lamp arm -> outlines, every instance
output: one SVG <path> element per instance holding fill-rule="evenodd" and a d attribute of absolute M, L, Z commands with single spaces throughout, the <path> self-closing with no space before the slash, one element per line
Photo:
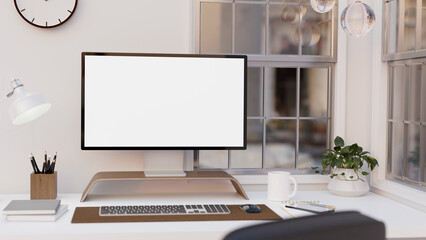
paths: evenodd
<path fill-rule="evenodd" d="M 14 89 L 13 88 L 12 92 L 9 93 L 5 96 L 7 97 L 5 97 L 1 99 L 0 98 L 0 103 L 4 102 L 6 99 L 11 97 L 14 93 Z"/>

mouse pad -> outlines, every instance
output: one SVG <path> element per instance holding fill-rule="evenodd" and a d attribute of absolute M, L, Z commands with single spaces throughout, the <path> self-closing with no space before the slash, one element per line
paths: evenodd
<path fill-rule="evenodd" d="M 265 205 L 257 205 L 263 210 L 259 213 L 247 213 L 241 210 L 239 205 L 227 205 L 227 206 L 231 212 L 230 214 L 213 214 L 209 215 L 205 214 L 193 215 L 172 215 L 128 216 L 99 216 L 99 207 L 76 207 L 71 223 L 97 223 L 130 222 L 166 222 L 189 221 L 222 221 L 245 220 L 282 220 L 282 218 Z"/>

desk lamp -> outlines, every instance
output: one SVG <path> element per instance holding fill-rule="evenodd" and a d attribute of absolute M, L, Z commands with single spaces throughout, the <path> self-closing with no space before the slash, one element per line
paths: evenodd
<path fill-rule="evenodd" d="M 13 90 L 5 96 L 10 99 L 15 93 L 16 99 L 12 104 L 9 109 L 9 114 L 13 124 L 16 125 L 20 125 L 31 121 L 36 119 L 46 113 L 50 109 L 51 105 L 47 99 L 42 94 L 36 93 L 31 93 L 26 90 L 23 85 L 19 79 L 14 79 L 10 84 Z M 3 101 L 7 98 L 0 100 L 1 103 Z"/>

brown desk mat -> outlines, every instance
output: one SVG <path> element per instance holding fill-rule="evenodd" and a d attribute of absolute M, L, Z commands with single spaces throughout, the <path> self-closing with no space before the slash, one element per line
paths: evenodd
<path fill-rule="evenodd" d="M 245 220 L 281 220 L 283 219 L 265 205 L 257 205 L 263 210 L 259 213 L 247 213 L 241 210 L 239 205 L 227 205 L 231 213 L 229 214 L 213 214 L 209 215 L 205 214 L 195 215 L 168 215 L 160 216 L 162 215 L 148 216 L 99 216 L 99 207 L 76 207 L 71 223 L 102 223 L 125 222 L 166 222 L 189 221 L 222 221 Z"/>

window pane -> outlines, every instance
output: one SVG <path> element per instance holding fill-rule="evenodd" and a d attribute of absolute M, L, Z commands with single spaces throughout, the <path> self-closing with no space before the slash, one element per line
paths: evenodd
<path fill-rule="evenodd" d="M 302 68 L 300 74 L 300 116 L 305 117 L 327 117 L 327 105 L 328 73 L 328 69 L 324 68 Z"/>
<path fill-rule="evenodd" d="M 287 3 L 299 3 L 299 0 L 268 0 L 271 2 L 277 2 L 284 3 L 282 2 Z"/>
<path fill-rule="evenodd" d="M 390 53 L 396 53 L 397 45 L 397 38 L 398 40 L 397 29 L 398 14 L 397 7 L 397 1 L 388 1 L 386 3 L 387 21 L 386 26 L 387 24 L 387 52 Z"/>
<path fill-rule="evenodd" d="M 393 68 L 393 88 L 392 93 L 393 97 L 392 106 L 392 119 L 397 120 L 404 120 L 404 111 L 405 83 L 405 79 L 404 68 L 399 66 Z"/>
<path fill-rule="evenodd" d="M 231 150 L 231 168 L 262 168 L 262 153 L 263 131 L 263 127 L 262 120 L 248 120 L 247 125 L 247 150 Z"/>
<path fill-rule="evenodd" d="M 270 33 L 269 42 L 269 46 L 270 54 L 290 54 L 297 55 L 298 53 L 299 36 L 298 31 L 299 23 L 300 7 L 297 5 L 269 5 L 269 35 Z M 303 7 L 305 10 L 306 12 L 306 7 Z"/>
<path fill-rule="evenodd" d="M 423 178 L 422 176 L 423 182 L 426 182 L 426 147 L 424 147 L 426 144 L 426 126 L 422 126 L 421 129 L 422 138 L 421 136 L 422 142 L 420 150 L 422 151 L 421 160 L 423 164 L 422 163 L 423 173 Z"/>
<path fill-rule="evenodd" d="M 266 136 L 265 159 L 265 168 L 295 168 L 295 157 L 296 135 L 296 120 L 274 120 L 268 120 L 266 126 Z"/>
<path fill-rule="evenodd" d="M 422 0 L 422 23 L 421 28 L 422 30 L 421 34 L 422 44 L 422 49 L 426 49 L 426 0 Z"/>
<path fill-rule="evenodd" d="M 315 11 L 309 6 L 301 6 L 306 8 L 306 13 L 303 17 L 301 28 L 302 46 L 302 55 L 324 55 L 331 56 L 331 45 L 332 11 L 325 13 L 319 13 Z M 303 15 L 303 9 L 302 10 Z"/>
<path fill-rule="evenodd" d="M 262 68 L 248 68 L 248 83 L 247 92 L 248 96 L 247 98 L 248 104 L 247 102 L 248 107 L 247 112 L 248 116 L 257 117 L 263 116 L 262 115 L 262 100 L 263 96 L 262 91 L 262 83 L 263 73 Z"/>
<path fill-rule="evenodd" d="M 406 177 L 414 181 L 419 181 L 419 177 L 420 155 L 420 126 L 418 125 L 408 125 L 408 130 L 407 163 L 407 170 Z"/>
<path fill-rule="evenodd" d="M 227 169 L 228 167 L 228 151 L 226 150 L 201 150 L 203 151 L 199 151 L 199 168 L 204 169 Z"/>
<path fill-rule="evenodd" d="M 422 77 L 422 81 L 421 102 L 421 119 L 422 117 L 421 121 L 426 122 L 426 65 L 423 65 L 422 70 L 422 74 L 421 79 Z"/>
<path fill-rule="evenodd" d="M 236 4 L 235 7 L 235 53 L 252 54 L 265 54 L 265 28 L 266 4 Z"/>
<path fill-rule="evenodd" d="M 408 108 L 408 120 L 411 121 L 416 121 L 416 122 L 420 121 L 420 116 L 421 86 L 421 73 L 422 67 L 421 65 L 411 66 L 411 73 L 409 86 L 409 90 L 408 101 L 409 101 Z"/>
<path fill-rule="evenodd" d="M 320 156 L 327 151 L 327 120 L 301 120 L 299 124 L 299 151 L 298 160 L 297 164 L 298 168 L 310 168 L 316 166 L 321 166 L 321 161 Z"/>
<path fill-rule="evenodd" d="M 201 48 L 200 49 L 201 53 L 232 53 L 232 3 L 201 3 L 201 26 L 200 33 L 201 37 L 200 44 Z"/>
<path fill-rule="evenodd" d="M 388 142 L 387 140 L 388 155 L 386 169 L 386 173 L 391 173 L 392 171 L 392 142 L 393 144 L 392 137 L 392 122 L 389 122 L 387 127 L 388 133 Z"/>
<path fill-rule="evenodd" d="M 296 113 L 297 81 L 297 68 L 265 68 L 265 114 L 270 117 L 272 116 L 295 117 L 297 112 Z"/>
<path fill-rule="evenodd" d="M 416 27 L 416 1 L 418 0 L 405 0 L 405 4 L 404 21 L 404 27 L 403 25 L 404 32 L 402 44 L 403 45 L 401 50 L 404 51 L 408 51 L 415 50 Z"/>
<path fill-rule="evenodd" d="M 392 168 L 392 172 L 393 174 L 398 176 L 402 176 L 403 151 L 404 128 L 404 124 L 400 123 L 393 123 L 392 126 L 392 149 L 391 154 Z"/>

